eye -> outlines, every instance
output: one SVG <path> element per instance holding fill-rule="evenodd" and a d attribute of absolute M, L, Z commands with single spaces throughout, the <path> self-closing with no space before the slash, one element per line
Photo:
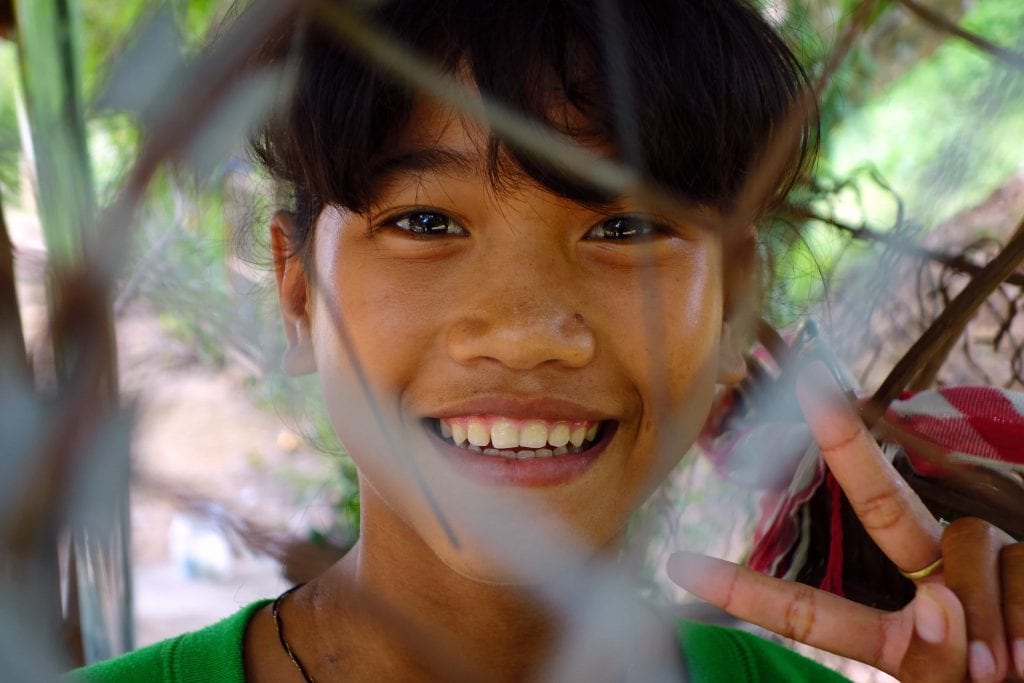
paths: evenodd
<path fill-rule="evenodd" d="M 397 228 L 418 236 L 464 236 L 468 234 L 466 230 L 448 215 L 435 211 L 417 210 L 402 214 L 386 222 L 387 225 L 391 225 Z"/>
<path fill-rule="evenodd" d="M 657 235 L 661 230 L 658 225 L 647 219 L 635 216 L 617 216 L 608 219 L 591 228 L 586 235 L 586 240 L 638 241 L 650 239 Z"/>

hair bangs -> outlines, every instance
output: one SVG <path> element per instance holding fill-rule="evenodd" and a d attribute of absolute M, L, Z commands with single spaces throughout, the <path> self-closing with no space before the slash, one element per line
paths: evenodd
<path fill-rule="evenodd" d="M 731 207 L 773 137 L 798 102 L 807 80 L 794 55 L 754 8 L 741 1 L 673 0 L 611 3 L 615 16 L 601 16 L 599 3 L 582 0 L 520 0 L 516 2 L 394 0 L 376 7 L 369 17 L 395 41 L 451 74 L 470 79 L 484 96 L 622 162 L 637 166 L 640 174 L 693 203 L 723 209 Z M 371 204 L 379 182 L 378 161 L 409 122 L 416 94 L 362 61 L 324 26 L 309 23 L 300 41 L 299 74 L 288 105 L 256 134 L 253 150 L 274 176 L 294 188 L 299 222 L 311 223 L 325 204 L 337 204 L 361 213 Z M 557 195 L 585 203 L 605 203 L 614 199 L 492 133 L 487 154 L 489 179 L 498 188 L 524 175 Z M 802 170 L 816 139 L 813 125 L 807 121 L 776 185 L 782 192 Z"/>

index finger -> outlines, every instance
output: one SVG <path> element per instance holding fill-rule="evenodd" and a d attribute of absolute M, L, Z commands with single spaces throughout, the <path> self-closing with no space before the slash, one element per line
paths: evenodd
<path fill-rule="evenodd" d="M 822 362 L 813 362 L 802 372 L 797 384 L 798 397 L 809 427 L 822 452 L 824 459 L 849 500 L 852 508 L 866 530 L 882 551 L 904 572 L 913 572 L 928 566 L 941 556 L 940 543 L 942 527 L 887 459 L 850 404 L 845 398 L 827 367 Z"/>
<path fill-rule="evenodd" d="M 769 577 L 727 561 L 687 552 L 678 552 L 669 557 L 667 569 L 669 577 L 679 586 L 734 616 L 789 638 L 842 656 L 860 661 L 895 675 L 911 639 L 912 621 L 910 611 L 887 612 L 862 605 L 810 586 Z"/>

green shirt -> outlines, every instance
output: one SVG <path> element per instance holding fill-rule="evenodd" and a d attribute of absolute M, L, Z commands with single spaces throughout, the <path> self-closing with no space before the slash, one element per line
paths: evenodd
<path fill-rule="evenodd" d="M 207 628 L 163 641 L 117 658 L 95 664 L 72 673 L 69 681 L 77 683 L 244 683 L 242 646 L 246 627 L 253 614 L 269 602 L 265 600 L 250 604 L 232 616 Z M 679 641 L 683 650 L 690 679 L 694 683 L 822 682 L 847 681 L 842 676 L 781 646 L 742 631 L 681 620 L 678 627 Z"/>

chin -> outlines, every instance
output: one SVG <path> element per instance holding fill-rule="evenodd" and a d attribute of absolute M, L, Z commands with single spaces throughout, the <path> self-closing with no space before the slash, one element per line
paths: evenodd
<path fill-rule="evenodd" d="M 609 533 L 597 533 L 594 528 L 573 527 L 567 519 L 550 510 L 545 514 L 539 512 L 541 506 L 533 506 L 534 514 L 522 515 L 523 503 L 521 498 L 514 507 L 521 512 L 510 522 L 509 506 L 488 505 L 485 513 L 478 506 L 469 523 L 464 519 L 452 519 L 458 544 L 452 544 L 440 528 L 419 534 L 436 556 L 448 569 L 460 576 L 483 584 L 515 586 L 534 586 L 563 579 L 566 574 L 578 571 L 607 549 L 616 545 L 621 527 L 609 525 Z M 485 522 L 495 517 L 503 517 L 504 521 Z"/>

